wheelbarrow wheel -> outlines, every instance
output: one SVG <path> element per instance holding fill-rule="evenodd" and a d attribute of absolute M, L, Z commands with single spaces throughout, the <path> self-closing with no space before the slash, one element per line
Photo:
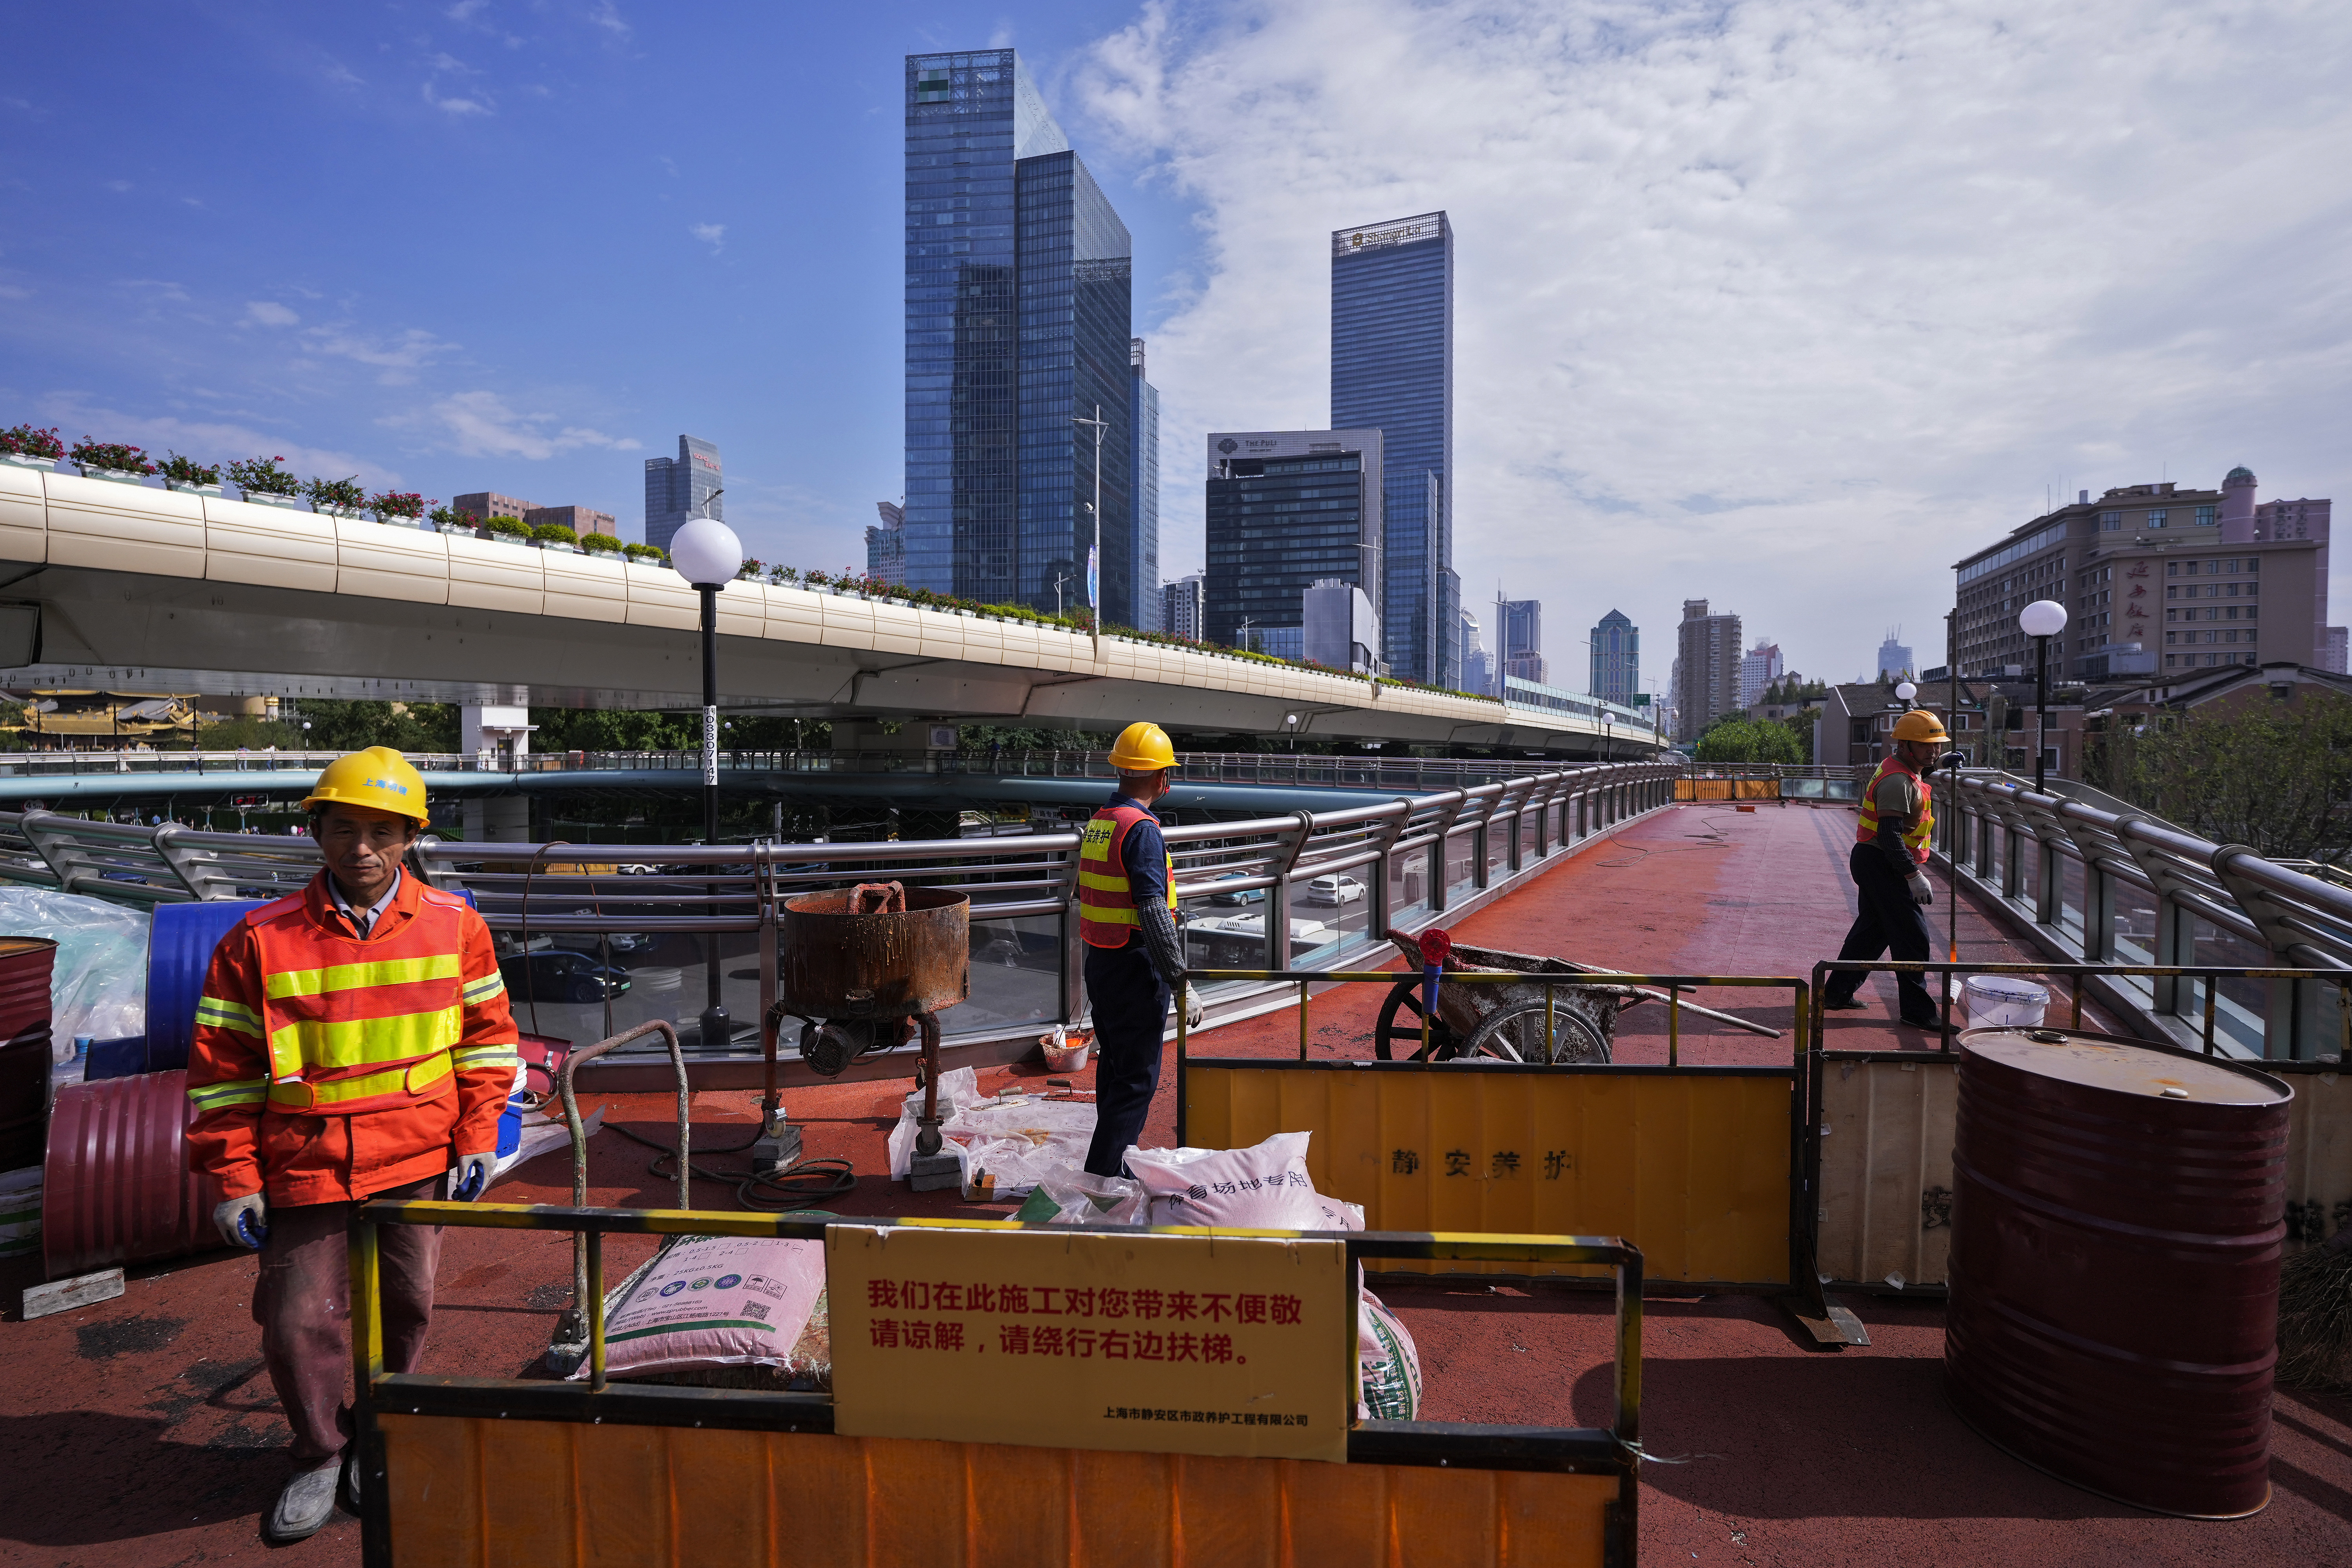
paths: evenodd
<path fill-rule="evenodd" d="M 1377 1059 L 1444 1059 L 1454 1054 L 1455 1037 L 1442 1016 L 1430 1020 L 1428 1058 L 1423 1057 L 1421 982 L 1417 977 L 1398 981 L 1384 1000 L 1376 1021 L 1374 1046 Z M 1401 1056 L 1391 1048 L 1400 1043 L 1404 1048 Z"/>
<path fill-rule="evenodd" d="M 1507 1007 L 1482 1020 L 1464 1043 L 1459 1055 L 1469 1057 L 1484 1055 L 1544 1065 L 1606 1065 L 1612 1060 L 1609 1042 L 1587 1017 L 1564 1005 L 1553 1007 L 1549 1054 L 1545 1050 L 1546 1005 L 1539 1001 Z"/>

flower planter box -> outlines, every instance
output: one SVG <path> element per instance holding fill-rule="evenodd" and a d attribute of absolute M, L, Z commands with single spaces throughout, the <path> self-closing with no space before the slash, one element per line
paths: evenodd
<path fill-rule="evenodd" d="M 489 542 L 508 545 L 520 548 L 535 548 L 538 542 L 525 536 L 491 531 L 481 535 Z"/>
<path fill-rule="evenodd" d="M 144 487 L 146 476 L 131 471 L 97 468 L 84 465 L 76 465 L 83 478 Z"/>
<path fill-rule="evenodd" d="M 421 519 L 397 514 L 368 513 L 371 519 L 381 525 L 411 529 L 422 529 L 427 526 Z"/>
<path fill-rule="evenodd" d="M 534 542 L 542 551 L 568 553 L 582 553 L 577 545 L 555 541 Z"/>
<path fill-rule="evenodd" d="M 58 459 L 15 453 L 0 453 L 0 461 L 13 466 L 53 471 Z"/>
<path fill-rule="evenodd" d="M 596 559 L 618 562 L 625 562 L 627 558 L 623 552 L 590 551 L 588 554 Z"/>
<path fill-rule="evenodd" d="M 444 535 L 472 537 L 480 537 L 480 531 L 477 528 L 456 523 L 436 523 L 428 525 Z"/>
<path fill-rule="evenodd" d="M 195 484 L 166 479 L 165 489 L 184 493 L 191 493 L 202 497 L 223 499 L 223 488 L 219 483 Z"/>
<path fill-rule="evenodd" d="M 307 502 L 298 496 L 254 490 L 242 491 L 241 499 L 251 503 L 272 506 L 296 510 L 309 510 Z"/>

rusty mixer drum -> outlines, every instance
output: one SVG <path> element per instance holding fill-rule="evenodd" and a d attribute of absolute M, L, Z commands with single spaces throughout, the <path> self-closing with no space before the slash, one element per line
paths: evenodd
<path fill-rule="evenodd" d="M 929 1014 L 967 999 L 970 988 L 969 898 L 961 893 L 928 889 L 905 890 L 903 912 L 852 912 L 853 890 L 816 892 L 784 900 L 779 926 L 779 992 L 786 1011 L 795 1015 L 825 1019 L 905 1019 Z"/>

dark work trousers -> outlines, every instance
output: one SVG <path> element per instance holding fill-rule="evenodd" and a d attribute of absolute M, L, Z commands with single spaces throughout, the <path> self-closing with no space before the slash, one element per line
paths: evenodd
<path fill-rule="evenodd" d="M 1097 1122 L 1084 1168 L 1103 1177 L 1123 1174 L 1125 1150 L 1139 1142 L 1162 1068 L 1164 1033 L 1172 996 L 1171 988 L 1160 977 L 1139 932 L 1124 948 L 1111 949 L 1086 944 L 1083 973 L 1096 1034 Z"/>
<path fill-rule="evenodd" d="M 1842 960 L 1872 961 L 1888 953 L 1897 962 L 1928 962 L 1931 940 L 1925 907 L 1915 901 L 1905 875 L 1897 873 L 1876 844 L 1856 843 L 1850 853 L 1849 870 L 1858 890 L 1858 912 L 1838 956 Z M 1937 1008 L 1921 975 L 1898 973 L 1899 1010 L 1904 1020 L 1933 1026 L 1938 1022 Z M 1836 1002 L 1851 1001 L 1868 975 L 1852 972 L 1831 975 L 1825 999 Z"/>
<path fill-rule="evenodd" d="M 345 1338 L 350 1305 L 347 1230 L 355 1204 L 269 1205 L 252 1314 L 261 1328 L 265 1363 L 293 1434 L 290 1454 L 303 1468 L 320 1468 L 342 1453 L 352 1434 L 352 1409 L 347 1395 L 354 1363 Z M 414 1372 L 421 1360 L 430 1321 L 441 1232 L 438 1227 L 388 1224 L 378 1228 L 384 1369 L 395 1373 Z M 385 1199 L 442 1197 L 445 1177 L 437 1177 L 370 1194 Z"/>

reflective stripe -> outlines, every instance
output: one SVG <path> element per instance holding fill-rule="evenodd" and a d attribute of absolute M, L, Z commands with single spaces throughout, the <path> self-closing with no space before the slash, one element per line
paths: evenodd
<path fill-rule="evenodd" d="M 479 1066 L 520 1065 L 521 1059 L 514 1045 L 484 1045 L 455 1050 L 452 1054 L 455 1064 L 460 1070 Z"/>
<path fill-rule="evenodd" d="M 296 1110 L 314 1109 L 340 1113 L 353 1107 L 353 1102 L 378 1100 L 403 1100 L 454 1074 L 449 1053 L 444 1049 L 420 1061 L 399 1064 L 386 1069 L 322 1085 L 297 1081 L 274 1083 L 268 1091 L 270 1103 Z"/>
<path fill-rule="evenodd" d="M 263 1035 L 262 1019 L 257 1012 L 236 1002 L 204 994 L 198 1001 L 194 1014 L 196 1023 L 239 1030 L 257 1037 Z"/>
<path fill-rule="evenodd" d="M 462 1009 L 453 1006 L 402 1016 L 349 1020 L 294 1020 L 273 1030 L 268 1039 L 275 1077 L 283 1082 L 305 1075 L 304 1068 L 331 1070 L 375 1063 L 409 1062 L 453 1047 L 462 1036 Z"/>
<path fill-rule="evenodd" d="M 463 1003 L 467 1005 L 479 1005 L 505 990 L 501 974 L 494 970 L 484 976 L 466 984 L 461 994 Z"/>
<path fill-rule="evenodd" d="M 1081 887 L 1126 895 L 1129 890 L 1128 879 L 1123 875 L 1109 875 L 1083 869 L 1083 862 L 1078 880 Z"/>
<path fill-rule="evenodd" d="M 269 1087 L 267 1078 L 245 1080 L 229 1080 L 187 1089 L 186 1094 L 195 1109 L 202 1111 L 239 1104 L 261 1104 Z"/>
<path fill-rule="evenodd" d="M 1082 924 L 1111 924 L 1132 927 L 1139 925 L 1139 917 L 1131 903 L 1124 907 L 1106 907 L 1086 906 L 1081 910 Z"/>
<path fill-rule="evenodd" d="M 322 995 L 344 991 L 457 977 L 461 974 L 461 955 L 452 953 L 335 965 L 317 969 L 283 971 L 268 974 L 267 994 L 271 999 Z"/>

